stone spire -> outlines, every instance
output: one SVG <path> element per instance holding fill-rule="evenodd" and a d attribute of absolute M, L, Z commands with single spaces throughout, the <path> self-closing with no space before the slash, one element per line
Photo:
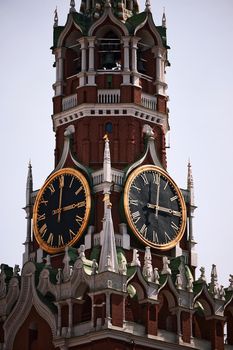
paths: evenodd
<path fill-rule="evenodd" d="M 33 183 L 32 168 L 31 161 L 29 161 L 28 170 L 27 178 L 26 189 L 26 207 L 31 206 L 31 194 L 33 190 Z"/>
<path fill-rule="evenodd" d="M 112 174 L 111 173 L 111 161 L 109 144 L 109 140 L 106 134 L 104 137 L 105 141 L 104 155 L 103 168 L 103 178 L 104 208 L 103 231 L 103 242 L 100 256 L 99 267 L 99 272 L 110 271 L 118 273 L 119 271 L 118 263 L 117 258 L 117 254 L 115 241 L 115 237 L 113 224 L 111 210 L 112 205 L 110 201 L 110 194 Z"/>
<path fill-rule="evenodd" d="M 103 181 L 107 183 L 111 183 L 112 182 L 111 165 L 111 158 L 110 153 L 109 140 L 107 134 L 104 137 L 105 143 L 104 154 L 103 171 Z"/>
<path fill-rule="evenodd" d="M 54 27 L 57 27 L 58 25 L 58 17 L 57 6 L 54 12 Z"/>
<path fill-rule="evenodd" d="M 193 179 L 192 168 L 190 160 L 188 162 L 188 167 L 187 184 L 187 189 L 189 190 L 190 194 L 190 204 L 191 206 L 195 206 L 194 195 L 194 183 Z"/>
<path fill-rule="evenodd" d="M 99 265 L 99 273 L 107 271 L 110 271 L 118 273 L 119 271 L 118 263 L 117 258 L 117 254 L 115 240 L 114 230 L 111 212 L 111 204 L 109 200 L 109 195 L 105 194 L 106 197 L 107 205 L 105 209 L 105 213 L 103 223 L 103 242 L 100 256 Z"/>
<path fill-rule="evenodd" d="M 31 227 L 32 223 L 31 224 L 32 218 L 32 205 L 31 196 L 33 189 L 33 182 L 32 169 L 31 162 L 29 161 L 27 178 L 26 187 L 26 205 L 24 209 L 25 209 L 26 213 L 27 226 L 26 233 L 26 240 L 24 244 L 25 246 L 25 251 L 23 255 L 23 264 L 28 261 L 29 261 L 30 247 L 29 248 L 31 241 L 31 231 L 32 231 Z"/>
<path fill-rule="evenodd" d="M 166 20 L 165 7 L 163 11 L 162 22 L 162 27 L 165 28 L 166 28 Z"/>
<path fill-rule="evenodd" d="M 75 0 L 71 0 L 70 3 L 70 13 L 75 12 L 76 12 L 75 5 Z"/>
<path fill-rule="evenodd" d="M 150 12 L 151 12 L 151 5 L 150 0 L 146 0 L 145 5 L 145 11 Z"/>

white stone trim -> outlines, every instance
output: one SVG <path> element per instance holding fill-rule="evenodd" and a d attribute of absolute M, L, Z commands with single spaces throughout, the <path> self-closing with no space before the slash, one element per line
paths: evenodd
<path fill-rule="evenodd" d="M 158 125 L 163 126 L 165 133 L 169 130 L 168 121 L 167 115 L 160 113 L 157 111 L 150 110 L 140 105 L 132 104 L 128 103 L 120 103 L 118 104 L 82 104 L 69 110 L 53 115 L 52 116 L 54 131 L 56 131 L 58 127 L 75 121 L 76 120 L 86 117 L 91 118 L 94 116 L 100 117 L 105 116 L 113 117 L 117 118 L 119 116 L 129 116 L 134 117 L 138 119 Z"/>

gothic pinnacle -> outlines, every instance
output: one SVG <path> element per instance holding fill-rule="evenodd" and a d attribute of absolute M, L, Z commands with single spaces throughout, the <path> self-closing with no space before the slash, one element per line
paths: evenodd
<path fill-rule="evenodd" d="M 162 19 L 162 27 L 165 28 L 166 28 L 166 20 L 165 7 L 164 7 Z"/>
<path fill-rule="evenodd" d="M 193 207 L 195 205 L 194 202 L 194 183 L 193 179 L 192 168 L 191 163 L 189 158 L 188 164 L 188 168 L 187 183 L 187 189 L 189 190 L 190 194 L 190 203 Z"/>
<path fill-rule="evenodd" d="M 111 0 L 105 0 L 105 7 L 111 7 Z"/>
<path fill-rule="evenodd" d="M 26 206 L 30 206 L 31 204 L 31 194 L 33 190 L 33 185 L 32 168 L 31 161 L 29 161 L 28 170 L 27 178 L 26 189 Z"/>
<path fill-rule="evenodd" d="M 57 6 L 54 12 L 54 27 L 57 27 L 58 25 L 58 17 Z"/>
<path fill-rule="evenodd" d="M 75 12 L 76 12 L 75 5 L 75 0 L 71 0 L 70 3 L 70 13 Z"/>
<path fill-rule="evenodd" d="M 150 12 L 151 12 L 151 5 L 150 0 L 146 0 L 145 7 L 145 11 Z"/>

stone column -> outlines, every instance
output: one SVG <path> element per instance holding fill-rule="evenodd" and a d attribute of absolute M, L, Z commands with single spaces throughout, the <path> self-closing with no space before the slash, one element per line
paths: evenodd
<path fill-rule="evenodd" d="M 86 53 L 87 47 L 86 38 L 83 37 L 78 40 L 81 46 L 81 71 L 84 72 L 86 71 L 87 64 L 86 63 L 86 57 L 87 57 Z"/>
<path fill-rule="evenodd" d="M 88 85 L 95 85 L 95 73 L 94 68 L 95 50 L 95 37 L 90 37 L 88 38 L 89 50 L 89 62 L 88 77 Z"/>
<path fill-rule="evenodd" d="M 87 68 L 87 45 L 86 38 L 83 37 L 79 39 L 79 42 L 81 46 L 81 72 L 79 74 L 79 86 L 81 86 L 85 85 L 86 81 L 85 80 L 85 75 Z"/>
<path fill-rule="evenodd" d="M 56 83 L 54 84 L 55 92 L 55 96 L 62 95 L 63 91 L 64 69 L 63 70 L 64 60 L 66 49 L 64 48 L 60 48 L 56 50 Z"/>
<path fill-rule="evenodd" d="M 89 71 L 94 71 L 94 55 L 95 41 L 95 37 L 90 37 L 88 38 L 89 48 Z"/>
<path fill-rule="evenodd" d="M 138 37 L 133 37 L 131 41 L 131 45 L 132 57 L 132 70 L 133 72 L 137 72 L 137 54 L 138 44 L 137 46 L 139 39 Z"/>
<path fill-rule="evenodd" d="M 73 324 L 73 303 L 71 299 L 67 300 L 67 301 L 69 309 L 68 318 L 68 335 L 71 335 L 72 334 Z"/>

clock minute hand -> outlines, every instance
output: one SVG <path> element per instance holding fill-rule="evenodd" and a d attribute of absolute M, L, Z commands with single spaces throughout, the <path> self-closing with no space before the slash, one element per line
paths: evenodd
<path fill-rule="evenodd" d="M 58 219 L 58 223 L 60 223 L 61 216 L 61 212 L 62 196 L 64 184 L 64 177 L 62 174 L 59 178 L 59 185 L 60 189 L 59 198 L 59 204 Z"/>
<path fill-rule="evenodd" d="M 159 206 L 155 204 L 156 205 L 148 203 L 147 202 L 147 207 L 153 209 L 157 209 L 155 210 L 171 214 L 172 215 L 180 217 L 181 216 L 181 212 L 177 211 L 167 208 Z"/>

